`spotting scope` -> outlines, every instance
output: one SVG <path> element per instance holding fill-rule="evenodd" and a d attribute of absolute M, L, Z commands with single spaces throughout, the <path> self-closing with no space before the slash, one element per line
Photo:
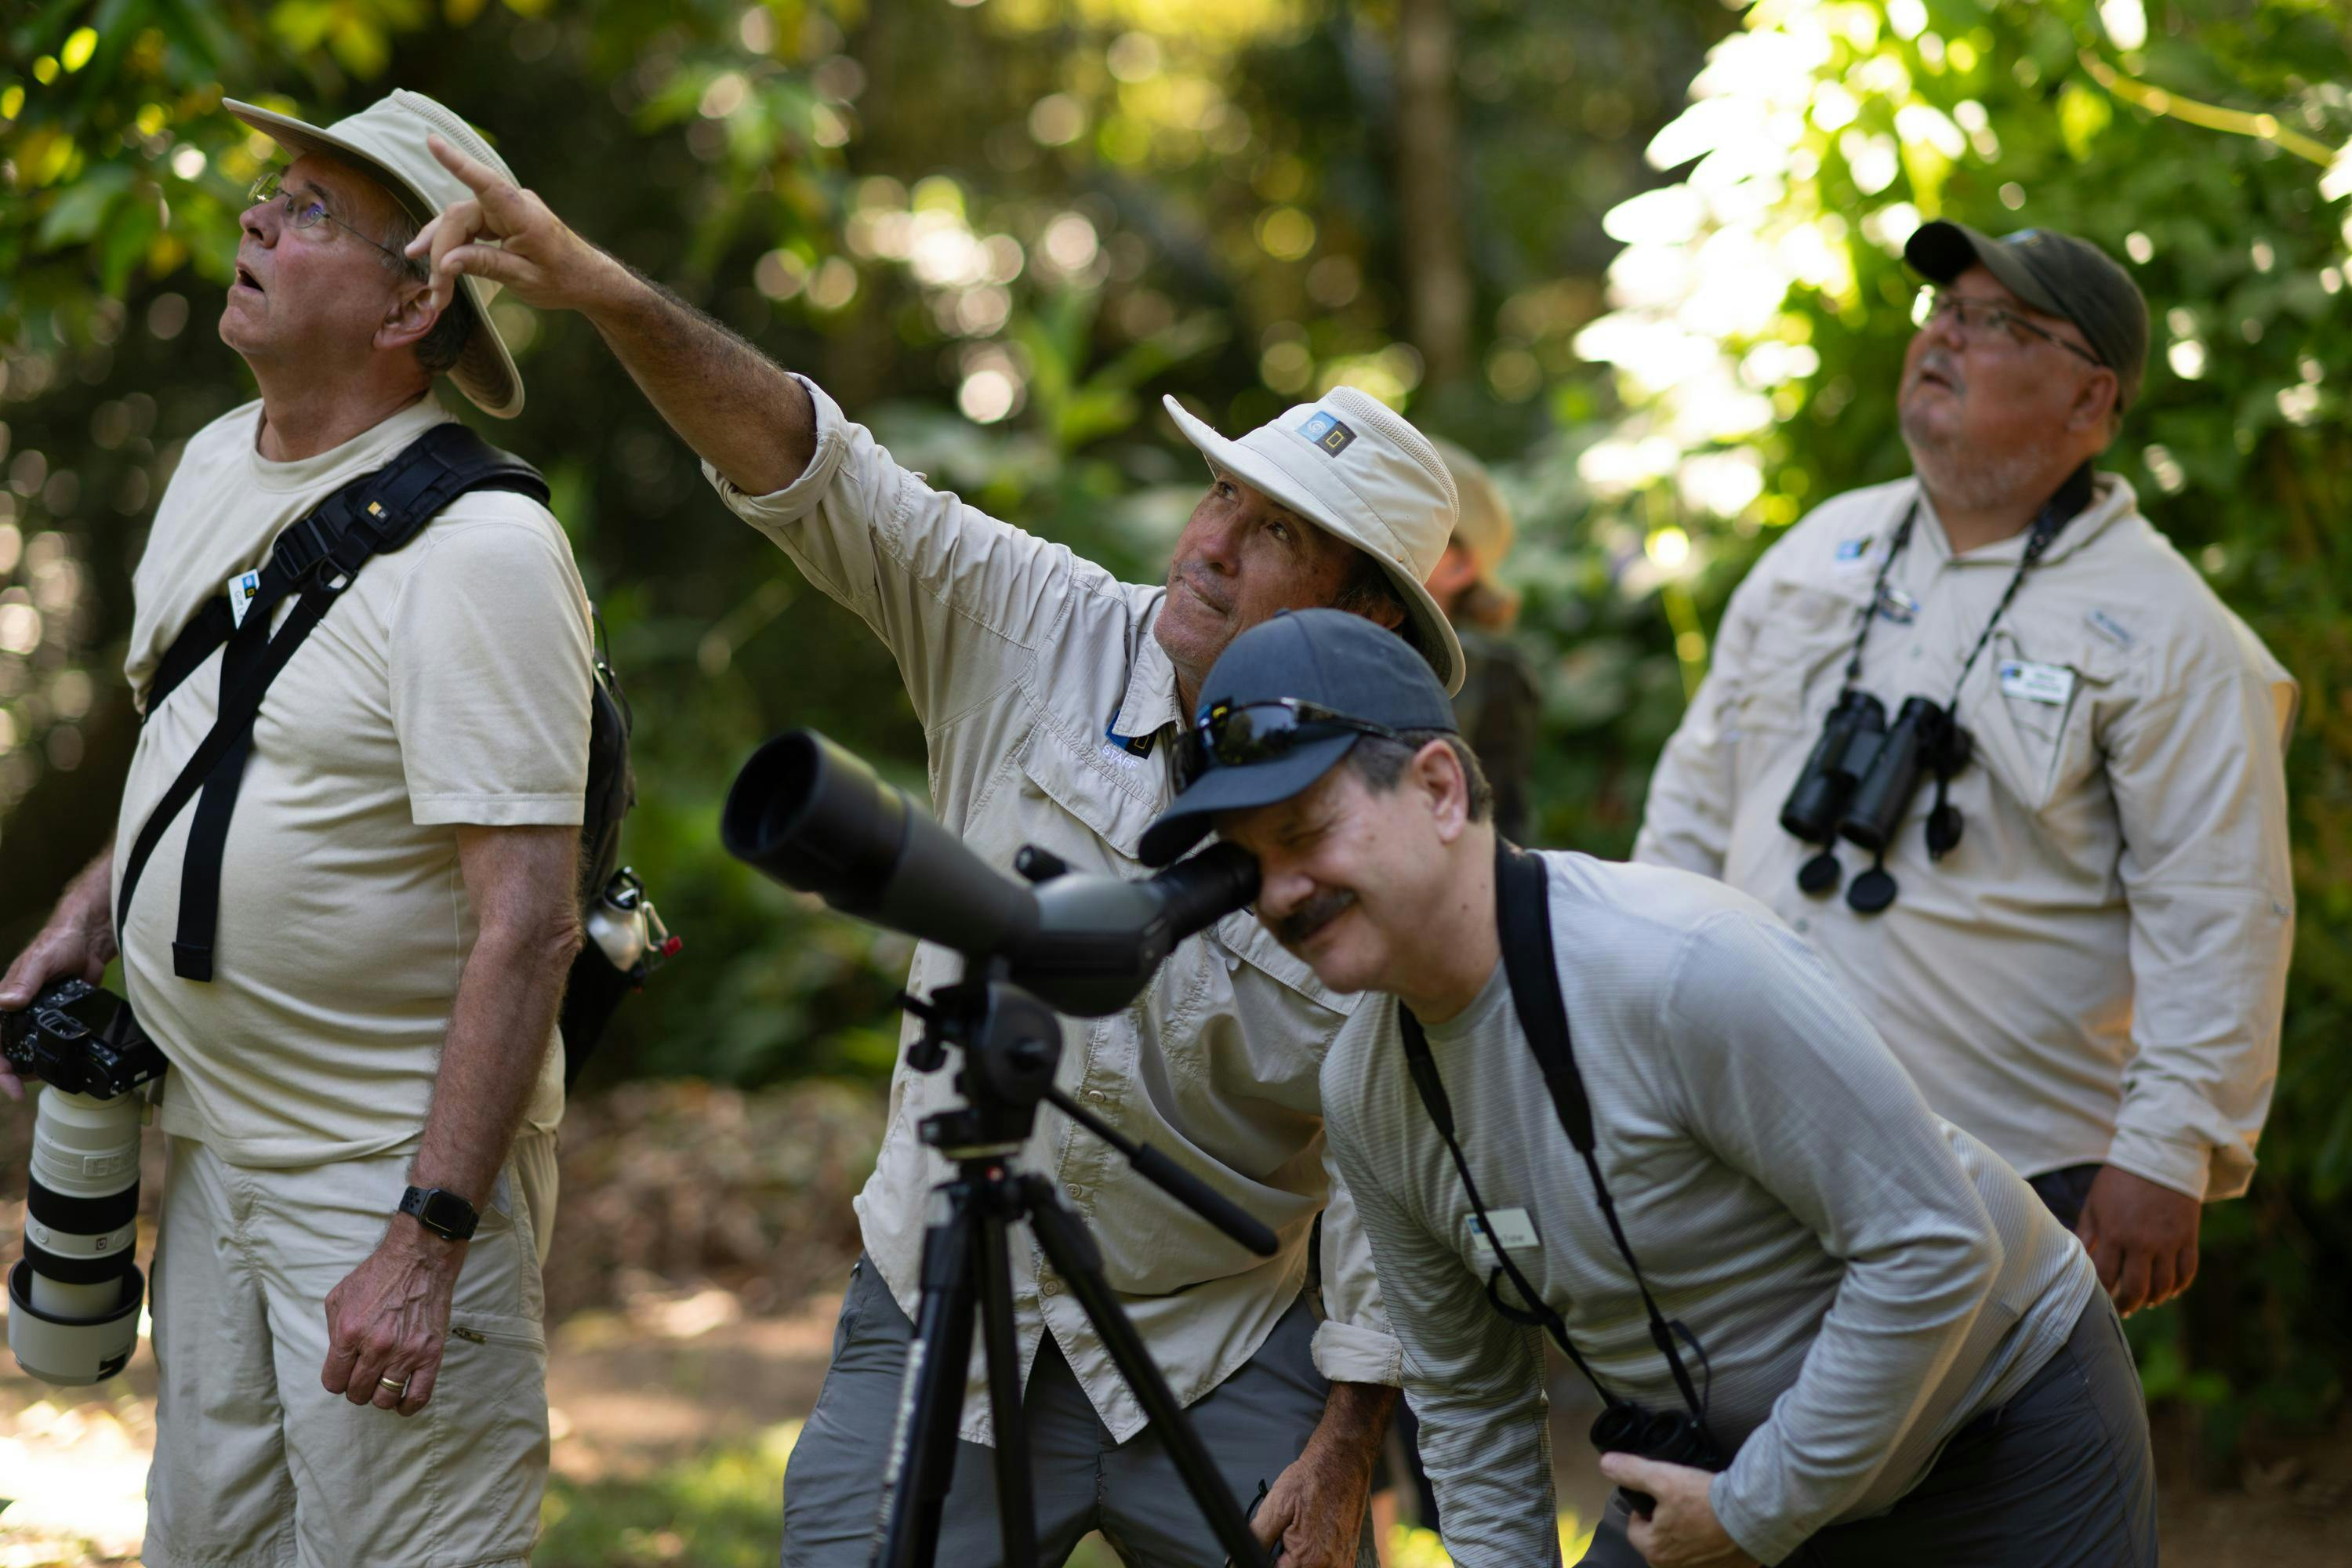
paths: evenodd
<path fill-rule="evenodd" d="M 722 811 L 721 840 L 731 854 L 790 888 L 814 893 L 844 913 L 953 949 L 971 961 L 1003 960 L 1007 980 L 1066 1014 L 1096 1017 L 1118 1012 L 1137 997 L 1175 943 L 1253 900 L 1260 884 L 1255 859 L 1234 845 L 1216 844 L 1152 878 L 1134 880 L 1073 871 L 1034 846 L 1023 849 L 1013 864 L 1026 882 L 992 868 L 857 757 L 813 731 L 796 730 L 768 742 L 741 768 Z"/>

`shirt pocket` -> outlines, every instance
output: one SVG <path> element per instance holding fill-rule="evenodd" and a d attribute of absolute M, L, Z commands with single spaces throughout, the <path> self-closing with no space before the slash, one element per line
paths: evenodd
<path fill-rule="evenodd" d="M 1827 711 L 1838 689 L 1873 585 L 1869 576 L 1863 575 L 1852 582 L 1776 582 L 1765 605 L 1740 678 L 1736 716 L 1742 750 L 1757 747 L 1776 755 L 1790 732 L 1803 731 Z"/>
<path fill-rule="evenodd" d="M 1985 767 L 2029 810 L 2039 815 L 2072 796 L 2104 766 L 2095 734 L 2095 714 L 2124 670 L 2117 651 L 2095 641 L 1997 626 L 1961 699 L 1959 719 L 1971 731 Z M 2005 668 L 2031 666 L 2031 674 L 2011 682 L 2002 678 Z"/>

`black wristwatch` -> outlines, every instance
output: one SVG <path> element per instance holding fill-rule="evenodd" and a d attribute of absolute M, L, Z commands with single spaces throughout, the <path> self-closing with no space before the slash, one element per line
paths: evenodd
<path fill-rule="evenodd" d="M 425 1189 L 409 1185 L 397 1206 L 400 1213 L 414 1216 L 426 1228 L 452 1242 L 467 1241 L 478 1228 L 479 1215 L 472 1205 L 456 1194 L 441 1188 Z"/>

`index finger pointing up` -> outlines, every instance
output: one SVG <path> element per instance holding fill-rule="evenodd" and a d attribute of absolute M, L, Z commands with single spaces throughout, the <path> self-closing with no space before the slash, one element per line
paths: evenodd
<path fill-rule="evenodd" d="M 428 135 L 427 146 L 436 159 L 480 197 L 485 210 L 495 216 L 504 216 L 515 193 L 511 184 L 495 170 L 454 147 L 437 135 Z"/>

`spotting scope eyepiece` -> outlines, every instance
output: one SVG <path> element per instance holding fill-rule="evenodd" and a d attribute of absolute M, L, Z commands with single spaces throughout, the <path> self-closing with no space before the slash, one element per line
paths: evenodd
<path fill-rule="evenodd" d="M 1259 887 L 1255 859 L 1234 845 L 1218 844 L 1146 880 L 1057 871 L 1059 862 L 1041 854 L 1028 858 L 1024 870 L 1039 879 L 1034 888 L 989 866 L 859 759 L 813 731 L 798 730 L 766 743 L 741 769 L 722 811 L 721 838 L 730 853 L 786 886 L 817 895 L 836 910 L 952 949 L 975 961 L 1003 960 L 1010 981 L 1064 1013 L 1090 1017 L 1115 1013 L 1133 1001 L 1176 943 L 1252 901 Z"/>

